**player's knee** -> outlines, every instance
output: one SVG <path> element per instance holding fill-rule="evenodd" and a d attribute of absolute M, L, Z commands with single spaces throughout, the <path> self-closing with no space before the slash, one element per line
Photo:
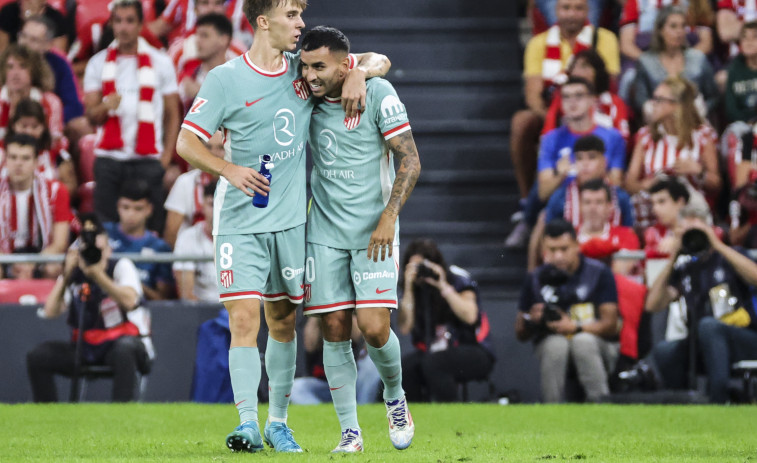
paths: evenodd
<path fill-rule="evenodd" d="M 339 311 L 326 314 L 323 315 L 321 319 L 321 326 L 323 333 L 324 339 L 330 342 L 337 342 L 349 340 L 351 336 L 352 320 L 351 311 Z"/>
<path fill-rule="evenodd" d="M 246 311 L 238 310 L 229 311 L 229 324 L 230 330 L 233 336 L 246 336 L 256 331 L 259 322 L 253 314 Z"/>
<path fill-rule="evenodd" d="M 373 347 L 378 348 L 382 347 L 388 342 L 389 336 L 389 326 L 386 326 L 378 324 L 373 324 L 375 325 L 359 326 L 367 343 Z"/>

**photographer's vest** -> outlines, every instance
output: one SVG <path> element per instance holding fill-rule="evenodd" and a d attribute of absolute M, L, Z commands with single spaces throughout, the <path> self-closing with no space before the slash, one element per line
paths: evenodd
<path fill-rule="evenodd" d="M 555 292 L 558 299 L 558 305 L 564 311 L 569 314 L 572 320 L 580 322 L 591 322 L 599 319 L 598 306 L 594 302 L 594 295 L 602 288 L 598 288 L 601 276 L 606 267 L 598 261 L 582 256 L 578 271 L 572 275 L 566 283 L 556 288 Z M 533 300 L 539 302 L 545 302 L 540 290 L 542 286 L 539 281 L 539 275 L 543 266 L 531 273 L 532 281 Z"/>
<path fill-rule="evenodd" d="M 128 321 L 126 314 L 110 296 L 96 284 L 88 279 L 78 267 L 73 273 L 67 289 L 70 293 L 71 299 L 68 305 L 69 312 L 67 322 L 72 329 L 72 343 L 77 341 L 80 314 L 83 310 L 82 331 L 82 358 L 85 363 L 96 363 L 102 361 L 105 354 L 116 339 L 125 336 L 140 336 L 139 329 L 132 322 Z M 106 268 L 106 273 L 112 280 L 116 262 L 109 261 Z"/>

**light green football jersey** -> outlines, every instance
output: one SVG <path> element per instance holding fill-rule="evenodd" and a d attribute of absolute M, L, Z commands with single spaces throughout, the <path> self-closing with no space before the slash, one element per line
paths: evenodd
<path fill-rule="evenodd" d="M 206 141 L 220 128 L 224 134 L 225 159 L 231 163 L 259 170 L 263 154 L 269 154 L 273 163 L 268 208 L 257 208 L 252 205 L 252 199 L 233 186 L 223 177 L 219 179 L 214 202 L 213 235 L 222 235 L 274 232 L 289 229 L 306 222 L 306 187 L 305 146 L 313 103 L 308 86 L 299 74 L 300 59 L 299 54 L 284 53 L 284 64 L 278 72 L 266 72 L 255 66 L 245 54 L 213 69 L 206 78 L 182 125 Z"/>
<path fill-rule="evenodd" d="M 346 118 L 339 100 L 324 98 L 313 110 L 309 139 L 313 164 L 311 179 L 312 202 L 308 218 L 307 241 L 339 249 L 365 249 L 390 196 L 395 176 L 393 157 L 385 141 L 410 129 L 406 110 L 389 81 L 379 78 L 367 80 L 366 109 L 362 114 L 351 119 Z M 395 231 L 395 245 L 398 245 L 399 227 L 398 222 Z"/>

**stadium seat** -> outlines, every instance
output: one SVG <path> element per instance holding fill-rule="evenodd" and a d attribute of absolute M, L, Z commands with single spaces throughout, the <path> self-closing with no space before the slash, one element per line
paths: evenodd
<path fill-rule="evenodd" d="M 70 402 L 80 402 L 86 400 L 86 394 L 89 383 L 101 379 L 111 379 L 113 376 L 113 371 L 111 367 L 106 365 L 85 365 L 80 368 L 78 381 L 80 381 L 80 386 L 75 385 L 77 378 L 73 376 L 72 381 Z M 148 375 L 137 371 L 137 380 L 139 389 L 137 397 L 137 402 L 142 402 L 147 385 Z"/>
<path fill-rule="evenodd" d="M 95 156 L 94 151 L 96 138 L 96 134 L 89 134 L 79 139 L 79 155 L 78 176 L 79 180 L 82 184 L 87 182 L 94 181 L 94 168 Z"/>
<path fill-rule="evenodd" d="M 55 280 L 41 279 L 4 279 L 0 281 L 0 303 L 31 305 L 43 304 L 55 284 Z"/>
<path fill-rule="evenodd" d="M 90 213 L 94 212 L 94 197 L 93 199 L 95 185 L 95 181 L 89 181 L 82 184 L 77 188 L 77 195 L 79 199 L 78 210 L 79 213 Z"/>
<path fill-rule="evenodd" d="M 732 365 L 732 373 L 739 375 L 742 379 L 744 396 L 747 402 L 752 403 L 757 402 L 757 360 L 746 360 L 744 361 L 737 362 Z"/>

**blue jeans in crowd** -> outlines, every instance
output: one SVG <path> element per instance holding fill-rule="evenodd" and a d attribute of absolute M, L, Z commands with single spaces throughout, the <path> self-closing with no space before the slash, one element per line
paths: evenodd
<path fill-rule="evenodd" d="M 725 403 L 728 399 L 728 386 L 732 363 L 744 360 L 752 360 L 757 359 L 757 332 L 748 328 L 741 328 L 725 324 L 712 317 L 706 317 L 700 320 L 698 327 L 698 341 L 699 357 L 702 361 L 708 382 L 708 395 L 711 402 L 716 403 Z M 687 387 L 688 339 L 674 341 L 664 341 L 654 346 L 652 354 L 658 372 L 663 380 L 665 387 L 673 389 L 683 389 Z"/>

